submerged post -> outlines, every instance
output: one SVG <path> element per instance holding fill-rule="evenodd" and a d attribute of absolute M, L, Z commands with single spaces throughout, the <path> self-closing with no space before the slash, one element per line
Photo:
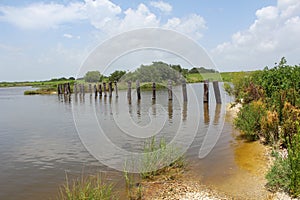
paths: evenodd
<path fill-rule="evenodd" d="M 168 97 L 169 101 L 172 101 L 172 80 L 168 80 Z"/>
<path fill-rule="evenodd" d="M 128 81 L 128 87 L 127 96 L 129 104 L 131 104 L 131 81 Z"/>
<path fill-rule="evenodd" d="M 156 99 L 156 84 L 157 83 L 153 82 L 152 87 L 152 99 L 156 100 L 154 99 Z"/>
<path fill-rule="evenodd" d="M 111 99 L 112 95 L 112 82 L 110 81 L 108 85 L 109 92 L 109 96 Z"/>
<path fill-rule="evenodd" d="M 102 86 L 103 85 L 99 84 L 99 94 L 101 98 L 102 96 Z"/>
<path fill-rule="evenodd" d="M 71 94 L 71 89 L 69 81 L 67 84 L 68 92 L 68 94 Z"/>
<path fill-rule="evenodd" d="M 89 84 L 89 89 L 90 97 L 92 94 L 92 86 L 93 85 Z"/>
<path fill-rule="evenodd" d="M 114 81 L 115 86 L 115 90 L 116 98 L 118 98 L 118 90 L 117 81 Z"/>
<path fill-rule="evenodd" d="M 208 103 L 209 101 L 209 82 L 210 81 L 206 80 L 204 82 L 204 86 L 203 101 L 204 103 Z"/>
<path fill-rule="evenodd" d="M 184 102 L 187 102 L 187 92 L 186 83 L 185 79 L 183 79 L 182 84 L 183 99 Z"/>
<path fill-rule="evenodd" d="M 74 83 L 74 88 L 73 89 L 75 94 L 79 93 L 78 92 L 77 87 L 77 83 Z"/>
<path fill-rule="evenodd" d="M 217 104 L 221 104 L 222 103 L 221 98 L 221 96 L 219 86 L 219 82 L 217 81 L 213 81 L 213 85 L 215 96 L 216 102 Z"/>
<path fill-rule="evenodd" d="M 95 83 L 94 87 L 95 99 L 98 95 L 97 90 L 97 85 Z"/>
<path fill-rule="evenodd" d="M 104 97 L 107 97 L 106 84 L 107 83 L 103 82 L 103 87 Z"/>
<path fill-rule="evenodd" d="M 82 84 L 82 94 L 85 95 L 85 86 L 86 85 Z"/>
<path fill-rule="evenodd" d="M 137 99 L 140 100 L 141 100 L 140 87 L 140 83 L 138 79 L 136 82 Z"/>

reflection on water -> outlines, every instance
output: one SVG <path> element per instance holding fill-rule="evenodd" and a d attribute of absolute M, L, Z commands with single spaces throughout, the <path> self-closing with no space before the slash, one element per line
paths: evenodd
<path fill-rule="evenodd" d="M 24 96 L 23 92 L 29 88 L 0 88 L 0 199 L 47 199 L 55 194 L 59 185 L 64 181 L 65 171 L 80 175 L 83 167 L 94 170 L 99 169 L 103 171 L 113 171 L 100 163 L 86 150 L 77 133 L 77 126 L 74 122 L 73 114 L 86 122 L 86 134 L 92 136 L 93 132 L 98 133 L 92 123 L 95 118 L 99 126 L 107 133 L 106 137 L 119 148 L 134 152 L 140 152 L 143 138 L 136 138 L 131 135 L 147 137 L 153 135 L 160 137 L 165 137 L 167 142 L 171 142 L 173 138 L 178 137 L 183 144 L 189 144 L 190 136 L 195 130 L 192 144 L 187 153 L 188 158 L 198 162 L 200 166 L 211 163 L 210 158 L 221 160 L 219 156 L 224 152 L 226 142 L 219 144 L 207 158 L 203 160 L 198 159 L 199 150 L 207 133 L 217 137 L 215 132 L 222 128 L 225 116 L 224 105 L 216 105 L 213 101 L 209 104 L 202 104 L 203 84 L 195 84 L 191 86 L 196 92 L 198 102 L 192 102 L 193 97 L 188 97 L 189 102 L 183 103 L 182 98 L 181 87 L 173 87 L 173 101 L 169 101 L 167 90 L 156 91 L 156 99 L 152 99 L 152 91 L 142 91 L 142 100 L 137 102 L 136 95 L 132 95 L 132 99 L 128 102 L 126 91 L 119 91 L 119 98 L 111 98 L 99 96 L 95 98 L 94 96 L 79 94 L 70 96 L 66 95 Z M 136 124 L 137 128 L 133 130 L 128 123 Z M 119 175 L 115 175 L 111 178 L 116 181 L 120 179 Z M 105 147 L 100 140 L 94 142 Z M 188 86 L 188 95 L 192 94 Z M 192 128 L 199 124 L 197 130 Z M 200 113 L 196 112 L 199 106 Z M 74 113 L 74 109 L 78 111 Z M 114 157 L 118 155 L 110 155 Z"/>

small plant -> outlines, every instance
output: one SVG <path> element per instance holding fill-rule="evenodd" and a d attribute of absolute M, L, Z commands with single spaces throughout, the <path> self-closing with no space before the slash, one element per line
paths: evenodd
<path fill-rule="evenodd" d="M 74 181 L 69 181 L 67 175 L 66 178 L 66 183 L 60 189 L 60 191 L 58 199 L 61 200 L 107 200 L 118 199 L 112 194 L 113 186 L 110 184 L 106 184 L 102 182 L 100 175 L 83 177 L 83 174 L 80 179 L 72 180 Z"/>

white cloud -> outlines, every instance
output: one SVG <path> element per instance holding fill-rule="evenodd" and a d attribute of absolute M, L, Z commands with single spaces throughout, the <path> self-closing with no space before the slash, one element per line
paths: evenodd
<path fill-rule="evenodd" d="M 64 32 L 63 37 L 70 39 L 75 39 L 73 38 L 77 39 L 80 39 L 82 37 L 78 36 L 75 36 L 71 34 L 67 33 L 65 33 Z"/>
<path fill-rule="evenodd" d="M 271 66 L 283 56 L 287 57 L 288 61 L 298 65 L 298 57 L 295 56 L 296 52 L 300 53 L 300 37 L 299 39 L 300 31 L 300 2 L 297 0 L 278 0 L 277 6 L 270 6 L 262 8 L 256 11 L 256 20 L 251 24 L 247 30 L 240 31 L 232 35 L 231 41 L 225 42 L 219 45 L 211 51 L 213 56 L 218 65 L 224 67 L 224 70 L 242 70 L 241 66 L 257 68 L 261 68 L 267 65 Z"/>
<path fill-rule="evenodd" d="M 173 18 L 169 19 L 165 25 L 162 27 L 174 30 L 175 30 L 188 35 L 194 38 L 195 39 L 200 39 L 203 35 L 203 31 L 207 28 L 205 20 L 201 16 L 194 14 L 192 14 L 188 16 L 180 19 L 181 18 Z"/>
<path fill-rule="evenodd" d="M 73 35 L 65 33 L 64 35 L 63 33 L 63 37 L 71 39 L 72 37 L 73 39 Z"/>
<path fill-rule="evenodd" d="M 66 6 L 61 4 L 53 3 L 48 4 L 42 3 L 38 3 L 36 4 L 32 4 L 28 6 L 24 7 L 0 6 L 0 20 L 13 24 L 18 27 L 26 29 L 36 29 L 51 28 L 55 28 L 59 25 L 63 23 L 84 19 L 85 17 L 81 11 L 82 5 L 81 3 L 71 3 Z"/>
<path fill-rule="evenodd" d="M 65 5 L 57 3 L 37 3 L 28 5 L 24 7 L 0 6 L 0 21 L 5 21 L 23 29 L 41 29 L 58 28 L 66 23 L 76 23 L 84 20 L 101 32 L 110 35 L 138 28 L 149 27 L 162 27 L 179 31 L 198 39 L 202 37 L 202 31 L 206 28 L 205 21 L 201 16 L 194 14 L 180 18 L 170 18 L 166 24 L 164 24 L 160 21 L 160 17 L 156 15 L 144 4 L 139 4 L 137 8 L 129 8 L 124 11 L 117 5 L 108 0 L 84 0 L 84 2 L 75 2 Z M 153 1 L 149 3 L 154 7 L 158 8 L 165 12 L 171 12 L 172 6 L 169 4 L 162 1 Z M 65 34 L 64 37 L 69 38 L 74 38 L 74 36 L 69 34 Z"/>
<path fill-rule="evenodd" d="M 172 6 L 168 3 L 161 1 L 151 1 L 150 4 L 151 6 L 157 8 L 163 12 L 166 13 L 170 13 L 172 10 Z"/>

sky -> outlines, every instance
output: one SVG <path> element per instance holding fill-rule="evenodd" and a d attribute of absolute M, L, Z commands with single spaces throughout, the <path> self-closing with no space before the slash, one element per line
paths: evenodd
<path fill-rule="evenodd" d="M 0 81 L 46 80 L 55 77 L 77 77 L 79 69 L 91 52 L 102 43 L 119 34 L 141 28 L 157 27 L 175 31 L 188 37 L 194 41 L 205 50 L 219 71 L 244 71 L 262 69 L 266 66 L 272 67 L 284 56 L 290 65 L 300 64 L 300 0 L 251 0 L 246 1 L 234 0 L 189 0 L 185 1 L 179 0 L 152 0 L 148 1 L 136 0 L 129 1 L 121 0 L 26 0 L 22 1 L 16 0 L 0 0 Z M 142 51 L 131 55 L 121 57 L 122 62 L 117 60 L 113 63 L 126 63 L 135 67 L 140 64 L 149 63 L 153 58 L 168 62 L 161 54 Z M 130 61 L 138 57 L 139 61 L 134 63 Z M 125 67 L 120 64 L 116 69 Z"/>

